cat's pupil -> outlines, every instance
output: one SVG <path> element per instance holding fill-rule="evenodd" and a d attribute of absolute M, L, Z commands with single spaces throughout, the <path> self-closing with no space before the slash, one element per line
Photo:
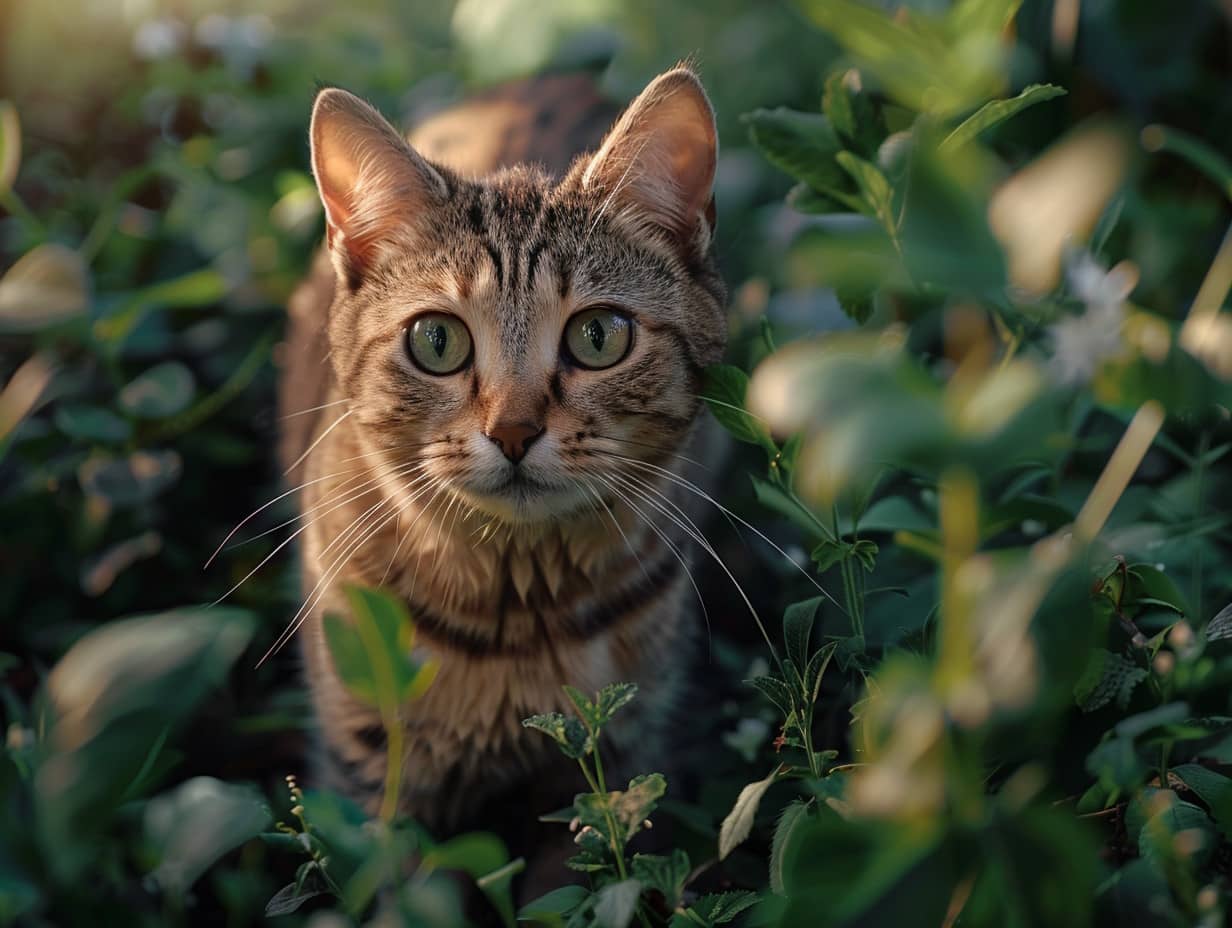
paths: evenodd
<path fill-rule="evenodd" d="M 606 334 L 603 326 L 598 319 L 592 319 L 583 324 L 583 333 L 591 342 L 596 352 L 601 351 L 606 338 Z"/>
<path fill-rule="evenodd" d="M 426 334 L 429 341 L 432 345 L 438 357 L 443 357 L 447 341 L 447 333 L 444 325 L 438 325 L 429 328 Z"/>

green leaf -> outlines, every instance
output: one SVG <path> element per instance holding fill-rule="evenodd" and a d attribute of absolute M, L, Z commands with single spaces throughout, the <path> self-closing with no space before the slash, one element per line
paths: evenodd
<path fill-rule="evenodd" d="M 636 777 L 631 780 L 627 790 L 623 792 L 616 791 L 610 794 L 612 811 L 618 823 L 625 828 L 624 840 L 626 841 L 639 831 L 655 809 L 658 801 L 666 792 L 666 780 L 661 774 L 653 773 Z"/>
<path fill-rule="evenodd" d="M 1129 588 L 1125 592 L 1125 602 L 1130 605 L 1136 604 L 1164 606 L 1182 615 L 1189 615 L 1186 599 L 1174 580 L 1164 572 L 1149 564 L 1137 563 L 1129 565 L 1128 572 L 1130 580 Z"/>
<path fill-rule="evenodd" d="M 718 845 L 720 859 L 724 859 L 740 844 L 745 841 L 751 832 L 759 805 L 766 792 L 777 779 L 777 769 L 763 779 L 746 785 L 741 791 L 732 808 L 721 824 Z"/>
<path fill-rule="evenodd" d="M 783 633 L 787 658 L 801 681 L 803 681 L 809 660 L 809 641 L 816 614 L 821 602 L 821 597 L 816 597 L 811 599 L 795 603 L 786 608 L 783 618 Z"/>
<path fill-rule="evenodd" d="M 1000 294 L 1006 284 L 1006 264 L 1004 255 L 988 224 L 986 205 L 950 158 L 941 159 L 927 144 L 917 144 L 908 172 L 907 194 L 899 236 L 905 263 L 912 277 L 919 283 L 969 295 Z"/>
<path fill-rule="evenodd" d="M 1171 768 L 1170 773 L 1180 779 L 1192 792 L 1196 794 L 1209 809 L 1212 817 L 1225 838 L 1232 840 L 1232 779 L 1197 764 L 1186 764 Z"/>
<path fill-rule="evenodd" d="M 593 743 L 584 726 L 578 719 L 564 716 L 560 713 L 537 714 L 522 721 L 523 726 L 546 734 L 554 740 L 566 756 L 572 759 L 578 759 L 589 754 L 593 747 Z"/>
<path fill-rule="evenodd" d="M 839 642 L 831 641 L 825 645 L 812 655 L 804 676 L 804 684 L 807 692 L 806 696 L 810 704 L 815 704 L 819 693 L 820 685 L 829 662 L 838 649 Z"/>
<path fill-rule="evenodd" d="M 1204 633 L 1207 641 L 1214 641 L 1223 639 L 1232 638 L 1232 602 L 1221 609 L 1210 621 L 1206 626 Z"/>
<path fill-rule="evenodd" d="M 867 94 L 863 92 L 859 73 L 854 70 L 842 70 L 834 72 L 826 81 L 821 108 L 836 131 L 857 150 L 865 156 L 874 156 L 885 134 L 884 124 Z"/>
<path fill-rule="evenodd" d="M 957 0 L 946 15 L 945 24 L 950 34 L 959 39 L 973 35 L 999 33 L 1007 27 L 1013 19 L 1021 5 L 1023 0 Z"/>
<path fill-rule="evenodd" d="M 789 206 L 799 212 L 811 215 L 819 215 L 846 212 L 852 208 L 846 202 L 842 202 L 832 197 L 819 193 L 806 183 L 801 182 L 792 187 L 785 200 Z"/>
<path fill-rule="evenodd" d="M 1027 87 L 1013 98 L 988 102 L 975 113 L 966 119 L 945 138 L 941 145 L 941 152 L 945 152 L 962 146 L 973 140 L 982 132 L 1011 118 L 1018 113 L 1033 105 L 1064 95 L 1066 89 L 1050 84 L 1034 84 Z"/>
<path fill-rule="evenodd" d="M 191 371 L 182 363 L 174 361 L 159 364 L 143 373 L 128 384 L 120 391 L 118 399 L 120 407 L 129 414 L 142 419 L 162 419 L 176 414 L 187 408 L 193 399 L 196 391 L 195 379 Z"/>
<path fill-rule="evenodd" d="M 843 191 L 844 175 L 833 159 L 842 149 L 842 144 L 829 120 L 821 114 L 801 112 L 780 107 L 773 110 L 759 109 L 742 117 L 748 127 L 750 140 L 774 166 L 823 194 Z"/>
<path fill-rule="evenodd" d="M 684 886 L 690 872 L 690 861 L 687 853 L 679 848 L 673 850 L 669 856 L 644 854 L 637 854 L 633 856 L 631 874 L 647 889 L 656 890 L 662 894 L 669 909 L 675 909 L 682 897 Z"/>
<path fill-rule="evenodd" d="M 462 871 L 477 879 L 505 865 L 508 861 L 508 852 L 502 841 L 494 835 L 488 833 L 474 832 L 459 835 L 433 847 L 422 855 L 422 865 L 426 870 L 441 869 Z"/>
<path fill-rule="evenodd" d="M 568 885 L 554 890 L 524 905 L 518 912 L 518 920 L 553 926 L 564 925 L 564 919 L 572 914 L 590 897 L 590 891 L 582 886 Z"/>
<path fill-rule="evenodd" d="M 21 160 L 21 129 L 19 117 L 16 108 L 10 100 L 0 100 L 0 194 L 4 194 L 11 189 L 19 171 Z"/>
<path fill-rule="evenodd" d="M 67 436 L 86 441 L 109 443 L 120 443 L 128 440 L 132 433 L 132 427 L 129 422 L 104 407 L 74 404 L 59 406 L 56 410 L 54 420 L 57 427 Z"/>
<path fill-rule="evenodd" d="M 619 710 L 632 701 L 636 695 L 638 688 L 635 683 L 614 683 L 606 686 L 598 692 L 594 705 L 597 727 L 604 725 L 612 719 Z"/>
<path fill-rule="evenodd" d="M 705 369 L 704 375 L 703 396 L 713 415 L 736 439 L 763 447 L 773 456 L 778 450 L 765 424 L 745 409 L 745 403 L 749 380 L 748 375 L 739 368 L 728 365 L 713 365 Z"/>
<path fill-rule="evenodd" d="M 859 188 L 862 202 L 867 207 L 861 211 L 878 220 L 890 235 L 895 235 L 897 223 L 894 215 L 892 202 L 893 192 L 889 183 L 884 174 L 873 164 L 856 156 L 850 152 L 842 151 L 836 157 L 836 161 L 853 179 Z"/>
<path fill-rule="evenodd" d="M 642 890 L 641 884 L 635 879 L 629 879 L 606 886 L 597 893 L 597 900 L 594 908 L 595 924 L 598 928 L 626 928 L 632 922 Z"/>
<path fill-rule="evenodd" d="M 151 876 L 163 889 L 181 897 L 205 871 L 225 854 L 264 831 L 270 825 L 270 816 L 263 799 L 253 789 L 202 776 L 187 781 L 168 793 L 150 800 L 144 809 L 144 825 L 146 838 L 159 856 L 159 863 Z"/>
<path fill-rule="evenodd" d="M 1121 709 L 1126 709 L 1134 689 L 1149 676 L 1148 672 L 1123 656 L 1101 649 L 1094 649 L 1091 654 L 1090 662 L 1074 688 L 1075 703 L 1085 712 L 1093 712 L 1115 701 Z"/>
<path fill-rule="evenodd" d="M 772 676 L 761 676 L 744 681 L 760 690 L 786 717 L 792 713 L 795 701 L 791 689 L 785 681 Z"/>
<path fill-rule="evenodd" d="M 422 695 L 436 674 L 436 662 L 420 665 L 411 658 L 414 634 L 410 618 L 402 601 L 379 591 L 357 586 L 347 586 L 346 593 L 351 615 L 350 621 L 331 614 L 326 616 L 324 624 L 327 643 L 339 677 L 352 695 L 378 710 L 386 723 L 393 722 L 403 704 Z"/>
<path fill-rule="evenodd" d="M 264 914 L 267 918 L 294 913 L 306 902 L 315 897 L 327 894 L 328 890 L 316 887 L 324 885 L 315 881 L 303 886 L 297 881 L 284 886 L 268 901 L 264 910 Z"/>
<path fill-rule="evenodd" d="M 780 895 L 784 893 L 782 869 L 785 849 L 790 841 L 793 833 L 807 817 L 809 806 L 804 800 L 796 799 L 785 807 L 779 817 L 773 834 L 769 862 L 769 880 L 771 891 Z"/>
<path fill-rule="evenodd" d="M 758 895 L 750 891 L 732 891 L 719 894 L 711 894 L 703 897 L 692 907 L 702 917 L 709 920 L 713 925 L 727 924 L 760 901 Z"/>
<path fill-rule="evenodd" d="M 83 315 L 88 308 L 90 295 L 90 279 L 85 263 L 79 253 L 59 244 L 47 243 L 36 247 L 17 260 L 0 279 L 0 333 L 33 333 L 67 322 Z"/>

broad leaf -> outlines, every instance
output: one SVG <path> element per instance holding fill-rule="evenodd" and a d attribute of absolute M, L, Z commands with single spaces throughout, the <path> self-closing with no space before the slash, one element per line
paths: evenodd
<path fill-rule="evenodd" d="M 90 280 L 85 263 L 79 253 L 59 244 L 50 243 L 38 246 L 21 257 L 0 279 L 0 333 L 31 333 L 68 321 L 85 314 L 89 303 Z"/>
<path fill-rule="evenodd" d="M 828 195 L 842 191 L 845 185 L 844 174 L 833 159 L 842 149 L 842 143 L 828 119 L 821 114 L 801 112 L 780 107 L 773 110 L 760 109 L 743 116 L 752 142 L 772 164 L 821 193 Z"/>
<path fill-rule="evenodd" d="M 605 887 L 598 892 L 594 912 L 596 928 L 626 928 L 632 922 L 642 890 L 641 884 L 635 879 L 628 879 Z"/>
<path fill-rule="evenodd" d="M 738 368 L 728 365 L 714 365 L 706 369 L 703 390 L 703 396 L 713 415 L 736 439 L 763 447 L 772 455 L 778 452 L 765 423 L 746 410 L 745 403 L 749 380 L 748 374 Z"/>
<path fill-rule="evenodd" d="M 751 832 L 759 805 L 766 792 L 777 779 L 777 769 L 763 779 L 746 785 L 741 791 L 732 809 L 721 824 L 718 846 L 720 859 L 724 859 L 740 844 L 745 841 Z"/>

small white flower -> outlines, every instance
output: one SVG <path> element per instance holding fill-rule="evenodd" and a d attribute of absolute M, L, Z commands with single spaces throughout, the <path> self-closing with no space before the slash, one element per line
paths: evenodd
<path fill-rule="evenodd" d="M 1051 363 L 1055 376 L 1064 383 L 1082 383 L 1090 380 L 1103 362 L 1120 354 L 1123 349 L 1122 331 L 1126 316 L 1125 301 L 1136 285 L 1138 278 L 1138 271 L 1130 262 L 1123 262 L 1106 272 L 1087 251 L 1071 253 L 1066 269 L 1067 282 L 1074 295 L 1086 305 L 1082 315 L 1065 317 L 1050 327 L 1054 354 Z"/>
<path fill-rule="evenodd" d="M 186 29 L 183 23 L 170 17 L 144 21 L 136 30 L 132 41 L 134 53 L 140 58 L 147 60 L 169 58 L 178 52 L 186 35 Z"/>

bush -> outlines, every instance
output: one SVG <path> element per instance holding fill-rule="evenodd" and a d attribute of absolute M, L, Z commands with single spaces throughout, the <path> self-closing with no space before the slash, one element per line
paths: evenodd
<path fill-rule="evenodd" d="M 26 924 L 364 923 L 455 926 L 469 910 L 508 925 L 1194 925 L 1226 924 L 1232 851 L 1232 532 L 1220 502 L 1229 495 L 1232 249 L 1225 17 L 1215 3 L 1158 11 L 1152 3 L 802 0 L 797 11 L 722 4 L 655 11 L 598 4 L 482 18 L 473 6 L 327 18 L 312 32 L 289 3 L 271 18 L 167 17 L 97 27 L 99 53 L 35 81 L 67 21 L 40 20 L 30 5 L 0 14 L 18 54 L 9 104 L 0 104 L 0 374 L 0 598 L 10 631 L 0 661 L 7 739 L 0 765 L 0 922 Z M 278 307 L 307 263 L 320 221 L 301 146 L 313 72 L 349 80 L 394 111 L 399 94 L 412 112 L 458 92 L 442 68 L 491 80 L 528 67 L 612 60 L 608 80 L 625 90 L 672 57 L 687 30 L 706 33 L 724 142 L 719 250 L 734 288 L 731 362 L 708 371 L 706 401 L 741 449 L 717 501 L 686 480 L 733 524 L 707 529 L 715 700 L 689 709 L 705 778 L 695 789 L 649 770 L 625 785 L 604 779 L 602 729 L 636 693 L 628 684 L 568 697 L 576 713 L 527 719 L 579 767 L 590 789 L 549 819 L 572 831 L 581 878 L 515 910 L 516 861 L 493 835 L 473 832 L 441 841 L 398 814 L 395 769 L 377 822 L 338 796 L 298 787 L 307 706 L 287 661 L 252 668 L 299 603 L 285 553 L 292 527 L 271 466 Z M 379 709 L 392 745 L 435 669 L 364 648 L 363 640 L 407 641 L 415 619 L 378 591 L 352 590 L 350 616 L 330 622 L 330 645 L 347 686 Z M 663 854 L 639 853 L 636 836 L 654 824 L 674 826 Z M 246 544 L 213 550 L 236 523 L 255 526 Z"/>

